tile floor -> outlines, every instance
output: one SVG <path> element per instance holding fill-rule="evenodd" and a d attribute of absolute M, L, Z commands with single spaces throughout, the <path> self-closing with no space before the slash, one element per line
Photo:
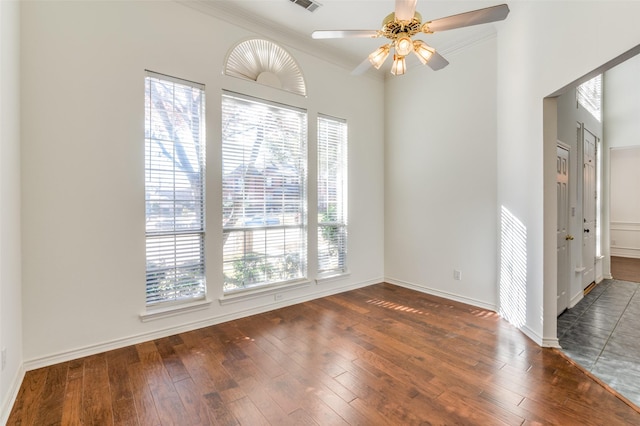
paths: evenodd
<path fill-rule="evenodd" d="M 640 283 L 615 280 L 604 280 L 598 285 L 574 307 L 566 311 L 558 317 L 558 334 L 561 347 L 567 355 L 635 404 L 640 407 Z"/>

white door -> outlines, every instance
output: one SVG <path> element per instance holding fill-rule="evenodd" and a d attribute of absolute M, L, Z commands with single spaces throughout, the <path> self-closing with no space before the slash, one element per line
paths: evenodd
<path fill-rule="evenodd" d="M 559 145 L 557 148 L 557 315 L 560 315 L 564 310 L 568 308 L 569 298 L 569 279 L 570 275 L 569 260 L 569 242 L 574 238 L 568 233 L 569 215 L 569 199 L 568 195 L 569 185 L 569 151 Z"/>
<path fill-rule="evenodd" d="M 597 199 L 596 176 L 596 153 L 598 138 L 583 127 L 582 135 L 584 160 L 583 169 L 583 221 L 582 256 L 584 270 L 582 283 L 584 288 L 591 284 L 595 279 L 596 245 L 596 215 Z"/>

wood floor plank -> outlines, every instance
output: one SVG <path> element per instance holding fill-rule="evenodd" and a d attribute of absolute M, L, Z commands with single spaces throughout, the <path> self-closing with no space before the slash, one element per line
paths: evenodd
<path fill-rule="evenodd" d="M 185 339 L 185 345 L 176 347 L 176 351 L 179 355 L 192 380 L 197 392 L 202 395 L 205 395 L 209 393 L 216 392 L 218 389 L 208 371 L 210 364 L 208 356 L 208 351 L 200 350 L 196 350 L 188 344 L 190 337 Z"/>
<path fill-rule="evenodd" d="M 202 394 L 199 392 L 198 388 L 190 377 L 174 384 L 176 390 L 180 397 L 188 417 L 183 420 L 185 424 L 194 425 L 206 425 L 211 424 L 211 420 L 209 416 L 206 404 Z"/>
<path fill-rule="evenodd" d="M 240 424 L 249 425 L 261 426 L 270 424 L 266 418 L 249 397 L 243 397 L 228 404 L 229 409 Z"/>
<path fill-rule="evenodd" d="M 460 387 L 453 387 L 438 397 L 439 401 L 448 406 L 455 407 L 457 413 L 471 423 L 480 424 L 485 424 L 497 422 L 507 425 L 521 424 L 525 418 L 514 413 L 491 401 L 488 403 L 484 400 L 479 398 L 475 395 L 471 397 L 466 395 L 466 392 L 462 391 Z"/>
<path fill-rule="evenodd" d="M 35 416 L 38 411 L 37 405 L 41 398 L 48 373 L 49 368 L 41 368 L 26 373 L 8 420 L 8 425 L 29 425 L 33 424 Z"/>
<path fill-rule="evenodd" d="M 153 348 L 139 345 L 141 365 L 147 382 L 155 404 L 157 414 L 162 424 L 180 424 L 186 417 L 186 412 L 179 396 L 176 391 L 171 378 L 165 367 L 163 360 L 155 345 L 155 351 Z"/>
<path fill-rule="evenodd" d="M 291 420 L 290 415 L 283 410 L 271 397 L 270 392 L 265 388 L 263 383 L 259 382 L 253 378 L 249 378 L 238 383 L 245 393 L 251 400 L 269 423 L 275 425 L 283 425 L 290 424 Z"/>
<path fill-rule="evenodd" d="M 114 424 L 121 425 L 138 425 L 138 420 L 131 381 L 129 375 L 129 365 L 139 363 L 139 358 L 135 349 L 130 347 L 110 351 L 106 354 L 107 368 L 109 379 L 109 388 L 111 396 L 111 402 Z"/>
<path fill-rule="evenodd" d="M 84 370 L 85 384 L 83 387 L 83 418 L 86 423 L 94 425 L 114 423 L 107 364 L 106 359 L 106 354 L 99 354 L 85 358 Z"/>
<path fill-rule="evenodd" d="M 636 258 L 629 258 L 625 257 L 611 256 L 611 273 L 614 279 L 632 282 L 640 282 L 640 259 Z"/>
<path fill-rule="evenodd" d="M 229 426 L 238 425 L 239 423 L 230 411 L 228 406 L 224 402 L 218 392 L 213 392 L 203 396 L 207 404 L 211 417 L 215 423 L 225 426 Z"/>
<path fill-rule="evenodd" d="M 386 284 L 379 284 L 164 338 L 31 371 L 26 374 L 7 424 L 12 425 L 207 425 L 401 425 L 426 424 L 495 425 L 623 425 L 640 424 L 640 412 L 597 383 L 553 349 L 542 349 L 493 312 Z"/>
<path fill-rule="evenodd" d="M 83 377 L 75 378 L 68 381 L 66 386 L 65 395 L 62 408 L 62 414 L 61 425 L 68 425 L 72 426 L 85 424 L 84 422 L 82 398 L 83 394 Z"/>
<path fill-rule="evenodd" d="M 67 378 L 68 368 L 68 363 L 62 363 L 49 368 L 36 416 L 33 424 L 56 424 L 61 423 Z"/>
<path fill-rule="evenodd" d="M 156 409 L 154 400 L 147 382 L 142 363 L 139 362 L 134 364 L 129 365 L 128 369 L 129 373 L 129 379 L 131 384 L 133 400 L 135 405 L 138 422 L 141 426 L 146 425 L 159 425 L 160 421 Z"/>
<path fill-rule="evenodd" d="M 155 341 L 156 347 L 166 370 L 173 381 L 176 382 L 186 379 L 190 377 L 180 358 L 176 353 L 174 347 L 174 343 L 179 344 L 183 343 L 182 339 L 178 342 L 171 337 L 167 338 L 159 339 Z"/>

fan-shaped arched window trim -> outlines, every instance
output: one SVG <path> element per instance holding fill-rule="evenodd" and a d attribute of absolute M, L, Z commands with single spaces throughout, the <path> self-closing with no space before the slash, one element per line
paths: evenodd
<path fill-rule="evenodd" d="M 306 86 L 303 74 L 297 62 L 289 52 L 279 45 L 269 40 L 258 38 L 251 38 L 238 43 L 230 50 L 225 59 L 224 74 L 288 91 L 306 97 Z"/>

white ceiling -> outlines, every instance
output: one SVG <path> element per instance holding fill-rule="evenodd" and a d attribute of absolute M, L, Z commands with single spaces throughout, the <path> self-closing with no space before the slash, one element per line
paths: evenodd
<path fill-rule="evenodd" d="M 351 29 L 380 29 L 383 18 L 394 11 L 395 0 L 320 0 L 321 6 L 315 12 L 310 12 L 288 0 L 191 0 L 183 3 L 205 12 L 263 34 L 284 37 L 290 40 L 288 44 L 296 48 L 302 49 L 350 69 L 354 68 L 363 62 L 371 52 L 384 43 L 382 39 L 354 39 L 312 40 L 311 33 L 315 30 Z M 497 23 L 457 29 L 429 35 L 424 34 L 416 37 L 425 41 L 445 57 L 457 50 L 471 45 L 474 41 L 488 37 L 495 33 Z M 436 1 L 418 0 L 416 9 L 422 16 L 424 22 L 472 10 L 504 3 L 506 1 L 462 0 Z M 421 66 L 416 59 L 408 63 L 408 67 Z M 378 73 L 388 72 L 389 67 L 383 67 Z"/>

